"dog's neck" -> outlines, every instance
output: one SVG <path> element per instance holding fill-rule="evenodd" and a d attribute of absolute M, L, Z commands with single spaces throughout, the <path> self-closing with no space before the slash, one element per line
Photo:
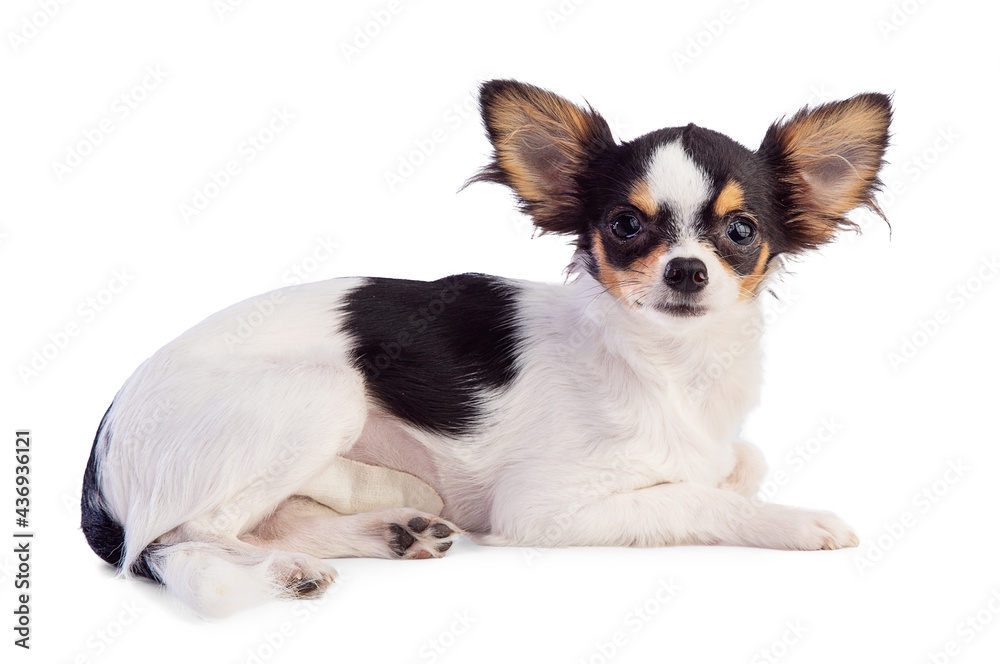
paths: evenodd
<path fill-rule="evenodd" d="M 647 311 L 630 307 L 605 291 L 599 282 L 586 273 L 578 273 L 567 285 L 573 306 L 566 309 L 565 314 L 575 319 L 566 321 L 567 329 L 583 329 L 593 351 L 627 367 L 644 381 L 661 385 L 674 397 L 678 396 L 713 419 L 718 418 L 721 431 L 736 428 L 757 401 L 761 380 L 761 356 L 762 312 L 757 298 L 741 302 L 724 311 L 710 312 L 702 320 L 675 319 L 655 311 Z"/>

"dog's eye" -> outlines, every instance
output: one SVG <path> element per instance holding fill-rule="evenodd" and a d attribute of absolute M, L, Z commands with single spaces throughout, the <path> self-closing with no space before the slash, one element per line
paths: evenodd
<path fill-rule="evenodd" d="M 641 223 L 635 215 L 627 213 L 616 216 L 613 220 L 610 225 L 612 231 L 615 236 L 621 239 L 628 239 L 636 236 L 642 229 Z"/>
<path fill-rule="evenodd" d="M 751 220 L 746 217 L 736 217 L 730 223 L 726 232 L 729 239 L 736 244 L 742 246 L 746 246 L 752 243 L 756 236 L 756 230 Z"/>

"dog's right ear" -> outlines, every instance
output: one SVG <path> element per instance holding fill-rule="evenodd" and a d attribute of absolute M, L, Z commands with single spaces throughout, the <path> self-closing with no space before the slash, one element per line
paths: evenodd
<path fill-rule="evenodd" d="M 858 206 L 867 207 L 884 218 L 875 197 L 882 185 L 878 175 L 889 140 L 889 127 L 892 117 L 892 104 L 889 95 L 875 93 L 863 93 L 846 100 L 827 103 L 813 109 L 802 109 L 790 119 L 774 123 L 769 129 L 758 152 L 772 167 L 783 190 L 786 213 L 785 230 L 791 254 L 813 249 L 832 240 L 838 230 L 858 227 L 845 215 Z"/>
<path fill-rule="evenodd" d="M 579 177 L 598 154 L 615 143 L 607 122 L 589 106 L 584 109 L 548 91 L 512 80 L 493 80 L 483 84 L 480 93 L 480 107 L 486 129 L 494 148 L 493 161 L 467 182 L 486 181 L 498 182 L 509 186 L 518 196 L 521 210 L 532 217 L 536 226 L 544 232 L 575 234 L 583 232 L 580 222 L 582 207 Z"/>

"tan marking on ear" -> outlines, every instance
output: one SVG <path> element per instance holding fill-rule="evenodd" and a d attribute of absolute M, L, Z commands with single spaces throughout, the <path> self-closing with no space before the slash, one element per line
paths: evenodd
<path fill-rule="evenodd" d="M 531 172 L 527 169 L 522 161 L 516 158 L 514 151 L 497 149 L 497 160 L 499 164 L 509 176 L 511 184 L 522 199 L 534 201 L 544 199 L 544 194 L 536 179 Z"/>
<path fill-rule="evenodd" d="M 735 181 L 730 178 L 717 197 L 713 208 L 715 213 L 718 217 L 722 217 L 731 212 L 742 209 L 744 205 L 744 193 L 742 187 Z"/>
<path fill-rule="evenodd" d="M 524 84 L 509 82 L 484 105 L 483 116 L 494 144 L 496 166 L 522 201 L 524 211 L 528 212 L 542 232 L 575 233 L 579 231 L 571 222 L 575 197 L 579 194 L 575 178 L 585 168 L 594 151 L 614 142 L 606 123 L 592 108 L 584 109 L 550 92 Z M 500 181 L 496 173 L 488 168 L 474 179 Z"/>
<path fill-rule="evenodd" d="M 841 215 L 864 203 L 864 197 L 882 164 L 882 156 L 889 119 L 885 109 L 857 97 L 841 103 L 823 106 L 809 113 L 799 113 L 784 128 L 780 136 L 781 144 L 810 187 L 816 209 L 829 214 Z"/>
<path fill-rule="evenodd" d="M 656 216 L 657 206 L 649 187 L 648 183 L 643 180 L 638 182 L 629 193 L 628 199 L 631 204 L 648 217 Z"/>
<path fill-rule="evenodd" d="M 796 240 L 807 248 L 828 242 L 839 229 L 855 226 L 843 216 L 855 207 L 866 206 L 885 218 L 872 196 L 879 184 L 878 175 L 888 138 L 888 127 L 891 120 L 891 109 L 886 98 L 880 95 L 863 94 L 841 102 L 833 102 L 812 110 L 803 109 L 790 120 L 774 127 L 776 140 L 789 164 L 794 168 L 795 174 L 787 183 L 797 191 L 794 199 L 801 211 L 789 222 Z"/>
<path fill-rule="evenodd" d="M 751 274 L 739 278 L 740 288 L 739 300 L 744 301 L 748 300 L 757 295 L 757 291 L 767 275 L 767 262 L 770 255 L 768 243 L 764 242 L 761 247 L 759 258 Z"/>

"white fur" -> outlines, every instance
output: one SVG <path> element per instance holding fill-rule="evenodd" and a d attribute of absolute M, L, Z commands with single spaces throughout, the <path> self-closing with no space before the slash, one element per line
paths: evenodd
<path fill-rule="evenodd" d="M 690 227 L 698 214 L 709 198 L 711 189 L 708 177 L 700 167 L 686 153 L 679 139 L 658 147 L 651 158 L 645 177 L 645 181 L 654 200 L 659 205 L 669 206 L 677 221 L 678 227 Z"/>
<path fill-rule="evenodd" d="M 691 320 L 625 306 L 586 274 L 562 286 L 520 282 L 519 316 L 526 337 L 517 360 L 520 370 L 513 384 L 490 400 L 485 431 L 458 442 L 417 430 L 383 412 L 366 398 L 362 376 L 348 362 L 349 340 L 338 330 L 337 304 L 358 280 L 334 280 L 279 290 L 276 305 L 247 339 L 232 347 L 230 334 L 269 296 L 235 305 L 194 327 L 145 362 L 119 392 L 107 423 L 113 443 L 98 442 L 99 478 L 107 507 L 126 531 L 125 571 L 148 545 L 159 542 L 151 561 L 173 593 L 202 615 L 224 615 L 256 598 L 280 596 L 289 579 L 313 578 L 324 588 L 333 572 L 311 556 L 377 555 L 385 546 L 375 526 L 386 523 L 374 511 L 370 519 L 297 528 L 294 514 L 280 523 L 281 536 L 262 538 L 260 526 L 338 454 L 413 472 L 436 489 L 444 501 L 444 516 L 482 543 L 539 546 L 711 543 L 809 549 L 852 546 L 855 536 L 835 516 L 751 502 L 764 469 L 759 452 L 737 440 L 740 425 L 757 398 L 760 364 L 756 342 L 760 314 L 756 300 L 740 301 L 722 278 L 712 280 L 708 312 Z M 727 367 L 710 371 L 734 342 L 745 348 Z M 318 513 L 311 519 L 355 519 Z"/>

